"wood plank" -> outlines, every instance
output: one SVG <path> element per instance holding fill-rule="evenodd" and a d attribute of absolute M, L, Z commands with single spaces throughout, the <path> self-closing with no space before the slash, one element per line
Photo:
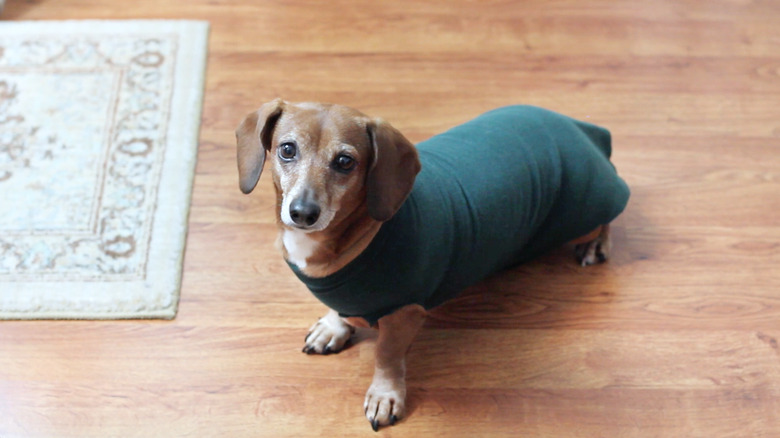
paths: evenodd
<path fill-rule="evenodd" d="M 702 430 L 722 436 L 777 425 L 778 402 L 777 333 L 654 331 L 527 330 L 511 332 L 503 330 L 427 330 L 409 353 L 412 416 L 407 427 L 420 431 L 449 431 L 451 418 L 463 418 L 458 426 L 475 430 L 491 425 L 499 435 L 517 429 L 558 434 L 582 427 L 590 433 L 622 430 L 641 435 L 649 428 L 664 433 L 690 429 L 694 437 Z M 283 430 L 304 436 L 328 430 L 367 432 L 363 419 L 356 419 L 362 397 L 361 386 L 369 382 L 371 369 L 367 360 L 374 345 L 365 341 L 337 356 L 320 357 L 282 351 L 287 335 L 278 330 L 178 330 L 167 335 L 189 345 L 188 354 L 172 357 L 147 338 L 160 335 L 147 327 L 133 330 L 77 330 L 67 334 L 86 348 L 39 356 L 40 361 L 55 360 L 60 353 L 72 357 L 71 367 L 56 370 L 47 382 L 36 383 L 36 374 L 20 363 L 17 380 L 2 383 L 3 394 L 30 405 L 5 432 L 30 436 L 81 431 L 127 433 L 126 424 L 143 417 L 145 421 L 128 436 L 152 433 L 163 422 L 171 428 L 165 433 L 214 433 L 239 427 L 236 433 L 247 433 L 262 425 L 263 430 Z M 313 381 L 328 385 L 330 396 L 350 403 L 323 403 Z M 109 336 L 123 344 L 118 356 L 104 343 Z M 90 403 L 61 404 L 60 399 L 100 400 L 98 409 Z M 216 338 L 222 345 L 218 354 L 202 354 Z M 254 348 L 257 337 L 280 340 Z M 46 339 L 25 339 L 29 350 Z M 262 357 L 268 358 L 261 370 L 250 366 Z M 199 422 L 186 421 L 190 416 L 201 417 Z M 694 335 L 699 342 L 691 343 L 686 335 Z M 137 358 L 141 351 L 146 357 L 140 362 Z M 220 419 L 218 425 L 204 419 Z M 103 384 L 95 386 L 96 375 Z"/>

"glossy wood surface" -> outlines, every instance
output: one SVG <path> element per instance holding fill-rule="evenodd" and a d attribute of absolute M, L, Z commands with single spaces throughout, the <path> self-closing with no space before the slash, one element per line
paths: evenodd
<path fill-rule="evenodd" d="M 233 130 L 245 114 L 274 97 L 342 103 L 386 119 L 417 142 L 497 106 L 520 103 L 542 106 L 608 127 L 614 138 L 614 163 L 633 191 L 628 210 L 613 224 L 614 258 L 606 265 L 580 269 L 567 248 L 488 280 L 434 312 L 409 353 L 409 418 L 378 435 L 404 437 L 780 437 L 780 24 L 780 2 L 770 0 L 346 1 L 8 0 L 0 20 L 174 18 L 206 19 L 212 24 L 202 129 L 179 314 L 175 321 L 0 321 L 0 437 L 313 437 L 374 436 L 362 412 L 363 395 L 371 379 L 375 333 L 360 330 L 356 344 L 342 353 L 321 358 L 300 353 L 307 328 L 326 311 L 291 274 L 275 248 L 274 198 L 269 175 L 262 176 L 257 192 L 245 197 L 238 189 Z"/>

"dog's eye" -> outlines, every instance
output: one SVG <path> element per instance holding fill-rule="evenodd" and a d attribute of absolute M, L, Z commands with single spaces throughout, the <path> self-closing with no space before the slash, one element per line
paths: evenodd
<path fill-rule="evenodd" d="M 356 164 L 356 160 L 351 157 L 347 155 L 338 155 L 334 161 L 334 167 L 339 171 L 345 173 L 349 172 L 354 169 Z"/>
<path fill-rule="evenodd" d="M 295 144 L 291 142 L 287 142 L 280 145 L 278 149 L 278 153 L 280 157 L 284 160 L 290 160 L 295 157 L 297 153 L 297 149 Z"/>

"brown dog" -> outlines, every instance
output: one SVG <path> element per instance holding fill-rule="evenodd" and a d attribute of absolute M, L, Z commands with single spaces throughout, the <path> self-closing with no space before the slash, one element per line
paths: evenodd
<path fill-rule="evenodd" d="M 389 124 L 344 106 L 309 103 L 292 104 L 276 99 L 246 117 L 237 129 L 238 163 L 241 191 L 250 193 L 257 183 L 268 155 L 277 196 L 279 241 L 285 259 L 302 279 L 324 280 L 353 267 L 351 263 L 363 255 L 386 224 L 402 207 L 413 188 L 421 166 L 416 147 Z M 393 301 L 384 312 L 364 317 L 346 307 L 331 311 L 314 325 L 306 338 L 304 352 L 326 354 L 340 351 L 354 331 L 354 326 L 379 328 L 374 377 L 365 397 L 364 410 L 375 431 L 380 426 L 394 424 L 405 412 L 405 355 L 413 339 L 423 323 L 430 301 L 410 299 L 406 301 Z M 608 226 L 606 221 L 593 225 L 576 235 L 577 254 L 583 266 L 606 260 L 609 249 Z M 371 290 L 354 299 L 372 302 Z M 414 237 L 392 237 L 400 242 Z M 383 282 L 395 282 L 391 276 Z M 318 295 L 325 303 L 329 298 Z M 470 257 L 481 257 L 479 251 Z M 379 253 L 379 259 L 390 255 Z M 408 234 L 410 226 L 403 228 Z"/>

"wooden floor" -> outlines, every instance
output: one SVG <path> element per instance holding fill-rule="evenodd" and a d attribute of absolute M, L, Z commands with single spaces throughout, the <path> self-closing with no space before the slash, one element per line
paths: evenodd
<path fill-rule="evenodd" d="M 55 322 L 0 322 L 0 437 L 315 437 L 374 436 L 362 412 L 363 395 L 372 374 L 373 333 L 361 330 L 357 344 L 337 356 L 315 357 L 300 354 L 305 331 L 325 309 L 296 280 L 274 248 L 273 199 L 268 174 L 250 197 L 238 192 L 233 129 L 245 114 L 271 98 L 339 102 L 387 119 L 416 142 L 495 107 L 516 102 L 542 106 L 609 127 L 614 135 L 614 163 L 633 190 L 628 210 L 615 222 L 613 261 L 600 267 L 579 268 L 566 248 L 480 284 L 435 312 L 409 353 L 409 418 L 379 436 L 416 437 L 780 437 L 780 2 L 769 0 L 358 1 L 146 0 L 8 0 L 2 20 L 89 18 L 192 18 L 212 21 L 208 77 L 179 316 L 173 321 Z"/>

